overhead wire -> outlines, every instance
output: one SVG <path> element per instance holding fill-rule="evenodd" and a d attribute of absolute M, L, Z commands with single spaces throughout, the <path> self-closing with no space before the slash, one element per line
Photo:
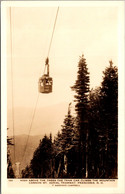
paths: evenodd
<path fill-rule="evenodd" d="M 52 43 L 53 38 L 56 25 L 58 15 L 59 9 L 59 8 L 58 6 L 55 19 L 52 33 L 49 46 L 47 57 L 49 58 L 49 55 Z M 45 64 L 44 72 L 45 74 L 46 66 Z"/>
<path fill-rule="evenodd" d="M 39 93 L 38 93 L 36 102 L 33 114 L 30 125 L 29 130 L 29 131 L 26 143 L 24 150 L 24 153 L 22 157 L 22 161 L 21 162 L 24 160 L 24 156 L 25 156 L 28 144 L 29 138 L 33 123 L 33 121 L 35 117 L 36 110 L 39 97 Z M 59 8 L 58 6 L 55 19 L 53 29 L 51 38 L 49 46 L 48 53 L 47 57 L 49 57 L 49 55 L 52 43 L 54 33 L 57 19 L 58 14 L 59 10 Z"/>
<path fill-rule="evenodd" d="M 27 139 L 26 144 L 24 148 L 24 153 L 22 158 L 22 162 L 23 161 L 26 151 L 29 139 L 30 133 L 32 128 L 33 122 L 35 115 L 38 101 L 39 97 L 39 93 L 38 92 L 37 99 L 35 105 L 34 111 L 32 117 L 29 129 L 29 131 Z"/>
<path fill-rule="evenodd" d="M 10 47 L 11 61 L 11 81 L 12 95 L 12 121 L 13 135 L 13 141 L 14 147 L 13 145 L 14 151 L 14 157 L 13 155 L 14 159 L 14 164 L 15 162 L 15 129 L 14 114 L 14 93 L 13 89 L 14 91 L 13 86 L 13 53 L 12 38 L 12 12 L 11 14 L 12 10 L 11 9 L 13 8 L 10 7 Z"/>
<path fill-rule="evenodd" d="M 46 49 L 47 45 L 46 47 L 49 35 L 49 30 L 51 26 L 52 20 L 52 16 L 53 14 L 51 12 L 50 21 L 50 22 L 47 28 L 46 38 L 44 42 L 45 48 L 43 54 L 44 57 L 45 55 Z M 45 74 L 46 66 L 44 66 L 44 69 L 43 74 Z M 41 77 L 42 68 L 40 68 L 40 75 Z M 44 58 L 45 60 L 45 57 Z"/>
<path fill-rule="evenodd" d="M 49 47 L 48 52 L 47 58 L 48 56 L 49 58 L 49 55 L 52 43 L 54 33 L 57 19 L 59 10 L 59 6 L 57 9 L 55 20 L 53 29 L 51 38 Z"/>

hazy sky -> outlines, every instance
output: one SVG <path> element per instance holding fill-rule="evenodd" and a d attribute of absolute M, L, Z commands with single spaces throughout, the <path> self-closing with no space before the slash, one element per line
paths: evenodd
<path fill-rule="evenodd" d="M 90 74 L 90 86 L 94 87 L 99 85 L 102 77 L 102 72 L 108 64 L 111 58 L 116 66 L 118 62 L 118 7 L 61 7 L 60 6 L 56 26 L 49 58 L 50 60 L 50 74 L 53 78 L 53 94 L 40 94 L 41 102 L 40 106 L 51 104 L 55 104 L 64 101 L 72 101 L 72 94 L 70 87 L 74 84 L 77 73 L 77 65 L 79 60 L 79 56 L 83 54 L 85 56 Z M 14 92 L 14 102 L 15 106 L 28 106 L 32 107 L 38 92 L 38 80 L 44 69 L 45 60 L 47 55 L 55 17 L 57 9 L 57 7 L 41 7 L 37 8 L 25 7 L 11 7 L 12 41 L 12 56 L 8 54 L 8 91 L 9 97 L 11 92 L 11 86 L 10 57 L 12 57 Z M 10 26 L 8 25 L 8 41 L 10 37 L 9 32 Z M 10 44 L 8 44 L 8 53 L 10 50 Z M 9 16 L 8 18 L 8 23 L 9 25 Z M 8 17 L 9 15 L 9 9 L 8 11 Z"/>
<path fill-rule="evenodd" d="M 109 65 L 109 60 L 113 60 L 114 65 L 118 65 L 118 36 L 119 12 L 118 7 L 106 5 L 108 6 L 97 6 L 92 7 L 88 6 L 76 7 L 60 7 L 59 10 L 56 26 L 52 44 L 49 57 L 50 65 L 50 74 L 53 78 L 53 92 L 50 94 L 40 94 L 38 105 L 39 108 L 64 102 L 69 102 L 73 101 L 73 93 L 70 88 L 75 82 L 77 74 L 77 67 L 80 56 L 84 53 L 90 74 L 90 88 L 95 87 L 100 85 L 102 78 L 102 71 L 104 71 L 105 67 Z M 7 76 L 8 108 L 11 108 L 12 104 L 11 93 L 12 95 L 11 68 L 11 58 L 12 56 L 13 81 L 14 107 L 34 107 L 38 93 L 38 79 L 43 74 L 45 62 L 47 55 L 50 41 L 57 8 L 58 7 L 12 7 L 11 10 L 12 44 L 12 54 L 11 56 L 10 35 L 10 11 L 7 7 L 7 52 L 8 50 L 7 59 Z"/>

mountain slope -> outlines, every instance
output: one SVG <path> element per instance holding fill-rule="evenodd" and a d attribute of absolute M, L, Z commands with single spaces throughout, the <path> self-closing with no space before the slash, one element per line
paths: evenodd
<path fill-rule="evenodd" d="M 29 136 L 29 137 L 28 139 L 28 135 L 18 135 L 20 136 L 15 136 L 15 146 L 11 146 L 9 147 L 10 151 L 10 155 L 13 166 L 14 169 L 15 167 L 15 165 L 14 165 L 16 162 L 20 162 L 20 170 L 24 169 L 30 162 L 33 156 L 34 151 L 35 151 L 39 144 L 40 140 L 41 139 L 42 139 L 44 135 L 36 136 Z M 14 159 L 14 147 L 15 149 L 15 162 Z"/>

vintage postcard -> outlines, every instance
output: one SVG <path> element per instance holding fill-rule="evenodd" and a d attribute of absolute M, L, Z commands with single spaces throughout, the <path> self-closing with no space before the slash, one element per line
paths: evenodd
<path fill-rule="evenodd" d="M 124 27 L 124 1 L 20 1 L 3 1 L 1 4 L 1 27 L 2 31 L 1 36 L 1 54 L 2 60 L 1 67 L 2 73 L 1 77 L 2 109 L 2 126 L 1 131 L 2 149 L 1 153 L 2 157 L 1 175 L 2 183 L 2 194 L 41 193 L 86 193 L 125 194 L 124 180 L 125 167 L 124 152 L 125 147 L 124 136 Z"/>

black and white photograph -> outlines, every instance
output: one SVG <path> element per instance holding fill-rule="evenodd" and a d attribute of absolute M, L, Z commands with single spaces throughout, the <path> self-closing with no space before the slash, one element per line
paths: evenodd
<path fill-rule="evenodd" d="M 122 49 L 123 27 L 122 14 L 123 6 L 122 2 L 103 1 L 103 4 L 95 2 L 91 4 L 87 1 L 76 4 L 58 2 L 39 5 L 23 4 L 8 4 L 4 6 L 5 30 L 5 69 L 6 81 L 5 85 L 6 103 L 6 121 L 5 128 L 2 129 L 2 133 L 5 133 L 6 141 L 6 177 L 8 181 L 27 180 L 64 181 L 69 180 L 69 184 L 74 180 L 78 180 L 77 184 L 80 185 L 79 181 L 99 180 L 105 182 L 106 180 L 115 181 L 119 180 L 119 150 L 119 145 L 122 141 L 123 133 L 119 126 L 119 91 L 119 87 L 120 73 L 124 64 L 123 63 Z M 55 184 L 64 184 L 58 182 Z"/>

